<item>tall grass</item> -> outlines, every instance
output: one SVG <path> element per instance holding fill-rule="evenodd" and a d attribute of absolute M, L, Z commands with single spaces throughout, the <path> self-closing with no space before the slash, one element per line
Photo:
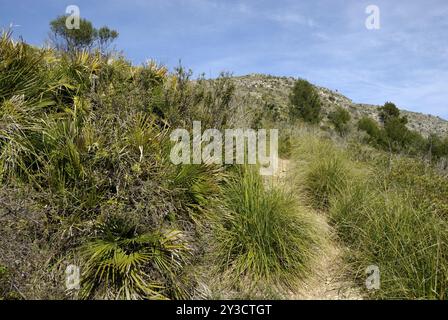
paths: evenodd
<path fill-rule="evenodd" d="M 313 135 L 305 135 L 300 139 L 296 139 L 294 146 L 294 157 L 298 162 L 296 168 L 300 178 L 301 189 L 305 192 L 312 206 L 317 209 L 326 209 L 329 207 L 331 198 L 337 195 L 349 184 L 351 179 L 354 179 L 354 173 L 348 165 L 346 156 L 331 143 L 331 141 L 322 140 Z"/>
<path fill-rule="evenodd" d="M 332 218 L 344 239 L 354 251 L 360 253 L 355 264 L 359 273 L 369 265 L 377 265 L 380 269 L 382 282 L 380 290 L 374 296 L 381 298 L 433 299 L 447 299 L 448 287 L 448 223 L 434 216 L 430 211 L 417 208 L 412 205 L 414 200 L 403 194 L 392 192 L 384 192 L 372 191 L 362 186 L 358 186 L 350 189 L 345 193 L 334 199 L 330 213 Z"/>
<path fill-rule="evenodd" d="M 297 279 L 304 276 L 310 269 L 310 262 L 314 254 L 314 250 L 318 241 L 312 224 L 302 208 L 298 205 L 294 198 L 283 190 L 275 187 L 267 188 L 255 168 L 240 168 L 224 187 L 220 213 L 220 223 L 215 233 L 217 244 L 217 256 L 219 264 L 234 284 L 239 283 L 246 278 L 245 285 L 283 286 L 293 287 Z"/>
<path fill-rule="evenodd" d="M 397 177 L 393 174 L 394 170 L 373 159 L 361 163 L 350 160 L 343 146 L 338 147 L 329 141 L 323 141 L 317 138 L 307 137 L 299 141 L 296 156 L 301 166 L 301 180 L 311 204 L 327 211 L 341 238 L 350 249 L 351 255 L 347 257 L 353 268 L 353 274 L 362 286 L 366 277 L 364 270 L 371 265 L 379 266 L 381 277 L 381 286 L 379 290 L 367 292 L 373 297 L 385 299 L 391 298 L 418 299 L 446 299 L 448 292 L 448 222 L 437 214 L 434 206 L 423 205 L 430 197 L 421 192 L 416 193 L 413 184 L 402 184 L 404 172 Z M 409 171 L 405 175 L 413 177 L 422 175 L 420 173 Z"/>

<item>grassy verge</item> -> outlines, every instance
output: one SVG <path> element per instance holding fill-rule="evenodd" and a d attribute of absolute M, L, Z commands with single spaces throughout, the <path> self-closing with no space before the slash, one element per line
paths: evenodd
<path fill-rule="evenodd" d="M 341 238 L 353 252 L 348 258 L 352 264 L 353 272 L 362 285 L 367 277 L 364 272 L 369 265 L 379 266 L 381 277 L 381 285 L 379 290 L 369 292 L 374 298 L 437 299 L 446 299 L 448 292 L 448 225 L 446 219 L 440 216 L 434 206 L 421 205 L 436 197 L 421 193 L 416 193 L 413 185 L 406 184 L 406 188 L 399 187 L 404 175 L 399 175 L 400 179 L 394 174 L 389 165 L 384 166 L 383 162 L 374 160 L 361 162 L 350 160 L 350 155 L 330 142 L 311 137 L 305 137 L 297 142 L 295 158 L 300 162 L 301 182 L 312 206 L 327 211 Z M 411 171 L 408 166 L 407 177 L 416 177 L 426 175 L 420 171 Z"/>

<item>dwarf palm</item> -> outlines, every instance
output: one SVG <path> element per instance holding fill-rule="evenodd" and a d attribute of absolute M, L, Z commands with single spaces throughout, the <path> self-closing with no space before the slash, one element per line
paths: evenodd
<path fill-rule="evenodd" d="M 137 299 L 166 298 L 164 294 L 164 284 L 174 277 L 176 270 L 180 268 L 188 250 L 187 246 L 181 241 L 182 234 L 177 230 L 163 231 L 142 232 L 135 223 L 122 216 L 115 216 L 107 219 L 105 223 L 100 224 L 99 231 L 99 237 L 83 246 L 81 252 L 86 262 L 83 275 L 81 298 L 98 297 L 109 297 L 117 299 Z"/>

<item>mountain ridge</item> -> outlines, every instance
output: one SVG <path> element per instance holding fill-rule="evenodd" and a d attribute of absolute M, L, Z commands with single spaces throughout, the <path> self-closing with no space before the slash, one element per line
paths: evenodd
<path fill-rule="evenodd" d="M 248 96 L 256 100 L 260 103 L 268 103 L 276 105 L 282 113 L 286 113 L 288 109 L 289 92 L 298 78 L 282 76 L 277 76 L 253 73 L 253 74 L 232 77 L 235 84 L 237 96 Z M 312 84 L 317 90 L 321 99 L 324 117 L 326 116 L 338 106 L 345 108 L 351 113 L 353 119 L 357 120 L 364 116 L 368 116 L 379 122 L 379 106 L 365 103 L 358 103 L 354 102 L 349 98 L 338 92 L 324 87 Z M 401 113 L 408 118 L 408 128 L 418 132 L 426 137 L 432 133 L 442 136 L 448 135 L 448 121 L 438 116 L 401 109 Z"/>

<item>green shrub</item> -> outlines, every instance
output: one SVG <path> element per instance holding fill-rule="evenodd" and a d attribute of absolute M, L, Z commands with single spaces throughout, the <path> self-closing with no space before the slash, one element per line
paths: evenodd
<path fill-rule="evenodd" d="M 406 126 L 406 121 L 403 121 L 403 118 L 394 117 L 396 118 L 391 118 L 385 122 L 384 127 L 386 138 L 386 143 L 390 146 L 395 150 L 402 150 L 409 142 L 409 131 Z"/>
<path fill-rule="evenodd" d="M 52 51 L 39 50 L 30 46 L 23 42 L 16 42 L 11 39 L 11 33 L 2 32 L 0 39 L 0 70 L 0 103 L 10 100 L 23 102 L 31 116 L 38 112 L 42 112 L 44 108 L 55 104 L 54 98 L 54 94 L 59 87 L 67 85 L 57 74 L 52 74 L 48 69 L 48 61 L 52 55 Z"/>
<path fill-rule="evenodd" d="M 330 113 L 328 117 L 330 121 L 334 126 L 335 130 L 337 131 L 340 136 L 342 136 L 346 135 L 349 129 L 348 124 L 351 119 L 351 116 L 349 112 L 345 109 L 339 106 L 338 106 L 334 112 Z"/>
<path fill-rule="evenodd" d="M 168 187 L 171 191 L 172 196 L 176 206 L 183 209 L 177 215 L 178 219 L 184 220 L 187 217 L 181 216 L 186 214 L 188 219 L 194 222 L 198 226 L 203 226 L 209 223 L 209 220 L 212 213 L 210 209 L 212 202 L 220 193 L 220 188 L 219 184 L 225 175 L 222 169 L 216 166 L 210 165 L 196 165 L 195 164 L 178 166 L 174 168 L 173 173 L 168 176 Z"/>
<path fill-rule="evenodd" d="M 184 293 L 176 292 L 176 288 L 165 286 L 168 284 L 172 286 L 175 275 L 182 267 L 188 248 L 182 240 L 182 234 L 177 230 L 144 231 L 141 226 L 136 225 L 131 216 L 109 216 L 104 223 L 99 225 L 97 238 L 82 247 L 81 254 L 85 261 L 84 269 L 82 277 L 80 298 L 106 298 L 134 300 L 139 299 L 157 299 L 166 298 L 170 293 L 175 297 L 182 297 Z"/>
<path fill-rule="evenodd" d="M 70 55 L 66 54 L 62 54 L 58 62 L 59 64 L 58 69 L 63 78 L 70 82 L 70 87 L 58 93 L 57 97 L 60 103 L 68 103 L 72 102 L 72 97 L 76 95 L 78 96 L 82 96 L 91 92 L 94 88 L 94 78 L 99 74 L 104 62 L 99 54 L 90 53 L 87 51 L 76 51 Z"/>
<path fill-rule="evenodd" d="M 358 129 L 367 133 L 368 134 L 369 142 L 376 143 L 374 144 L 381 142 L 383 138 L 383 134 L 380 128 L 376 122 L 372 119 L 368 117 L 362 117 L 358 122 Z"/>
<path fill-rule="evenodd" d="M 446 157 L 448 156 L 448 137 L 442 138 L 441 137 L 434 134 L 433 134 L 428 137 L 427 142 L 426 149 L 429 154 L 433 159 L 437 160 L 441 158 Z"/>
<path fill-rule="evenodd" d="M 380 115 L 379 113 L 380 119 L 383 123 L 383 124 L 387 123 L 390 119 L 399 118 L 400 114 L 400 110 L 396 107 L 396 105 L 390 102 L 386 102 L 380 109 Z"/>
<path fill-rule="evenodd" d="M 372 118 L 364 117 L 358 121 L 358 129 L 367 133 L 368 137 L 367 141 L 375 146 L 391 152 L 404 152 L 409 154 L 418 155 L 423 153 L 426 146 L 426 142 L 422 135 L 417 132 L 409 130 L 406 126 L 408 120 L 404 117 L 394 116 L 394 111 L 390 111 L 381 116 L 384 122 L 383 128 L 380 128 Z"/>
<path fill-rule="evenodd" d="M 191 252 L 199 261 L 203 248 L 199 225 L 209 227 L 210 202 L 218 195 L 223 168 L 204 166 L 174 166 L 169 160 L 170 143 L 168 138 L 168 129 L 202 119 L 209 125 L 226 126 L 233 113 L 230 104 L 233 94 L 230 78 L 222 77 L 213 85 L 209 82 L 194 83 L 182 75 L 168 75 L 165 67 L 150 63 L 142 67 L 134 67 L 122 58 L 106 62 L 102 55 L 80 51 L 70 55 L 31 48 L 22 43 L 15 43 L 7 36 L 3 36 L 0 45 L 2 57 L 0 80 L 0 177 L 3 190 L 12 185 L 20 185 L 19 190 L 31 190 L 39 195 L 33 209 L 44 216 L 34 220 L 47 232 L 43 235 L 34 231 L 20 233 L 25 239 L 18 241 L 15 232 L 6 232 L 4 225 L 0 232 L 7 237 L 3 242 L 26 248 L 40 245 L 35 255 L 25 255 L 31 262 L 21 264 L 20 273 L 28 265 L 34 267 L 18 286 L 27 298 L 65 298 L 64 293 L 55 289 L 47 282 L 35 289 L 29 283 L 43 278 L 35 269 L 58 268 L 58 262 L 72 257 L 71 253 L 80 246 L 85 263 L 82 298 L 188 298 L 193 291 L 184 280 L 193 275 L 182 273 L 192 265 L 182 260 Z M 130 227 L 124 219 L 107 220 L 98 229 L 95 222 L 106 213 L 111 214 L 120 216 L 127 212 L 133 219 Z M 16 222 L 8 222 L 15 228 L 23 219 Z M 39 242 L 29 235 L 39 235 Z M 48 273 L 47 278 L 55 277 L 54 273 Z M 173 233 L 168 230 L 180 230 Z"/>
<path fill-rule="evenodd" d="M 307 122 L 315 124 L 319 123 L 321 119 L 321 104 L 319 96 L 314 87 L 306 80 L 301 79 L 297 80 L 292 90 L 290 97 L 290 114 L 293 120 L 299 118 Z"/>

